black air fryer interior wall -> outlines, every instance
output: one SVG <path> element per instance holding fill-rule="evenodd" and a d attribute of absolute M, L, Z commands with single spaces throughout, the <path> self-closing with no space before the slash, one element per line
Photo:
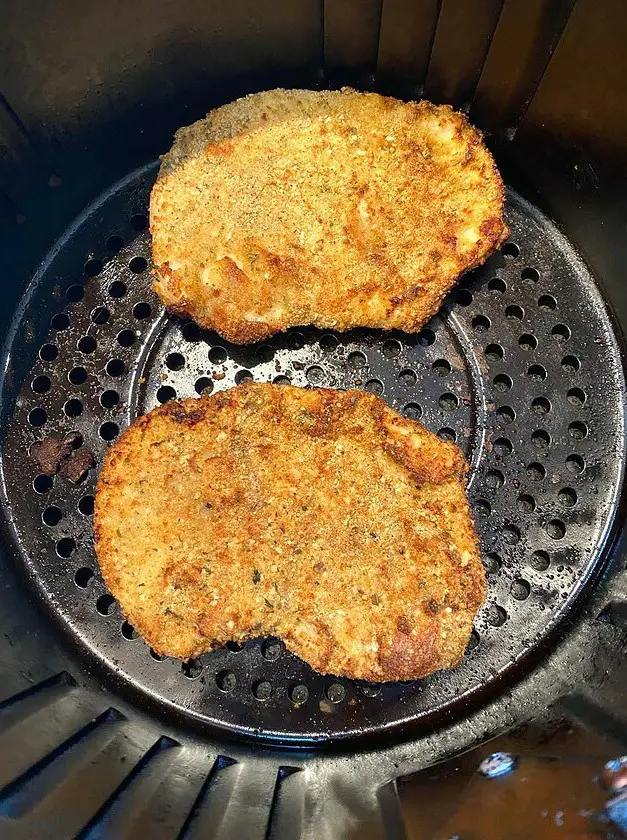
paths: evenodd
<path fill-rule="evenodd" d="M 290 0 L 210 2 L 41 0 L 32 3 L 4 0 L 0 33 L 0 244 L 3 300 L 0 329 L 4 335 L 36 266 L 73 219 L 104 189 L 167 149 L 175 129 L 243 93 L 274 87 L 353 85 L 409 98 L 427 98 L 468 110 L 471 120 L 485 131 L 506 181 L 554 220 L 588 264 L 615 316 L 619 338 L 627 327 L 627 10 L 622 0 Z M 383 742 L 310 755 L 230 743 L 138 704 L 122 682 L 105 681 L 88 657 L 78 655 L 25 585 L 9 552 L 3 550 L 0 577 L 0 834 L 9 837 L 193 837 L 264 838 L 271 812 L 271 837 L 403 837 L 395 779 L 473 746 L 552 707 L 618 739 L 625 738 L 624 668 L 626 579 L 624 545 L 618 538 L 602 580 L 524 675 L 461 720 L 439 721 L 436 730 L 401 742 Z M 91 754 L 77 737 L 89 726 L 100 740 Z M 83 754 L 63 765 L 74 739 Z M 22 384 L 4 377 L 9 396 Z"/>

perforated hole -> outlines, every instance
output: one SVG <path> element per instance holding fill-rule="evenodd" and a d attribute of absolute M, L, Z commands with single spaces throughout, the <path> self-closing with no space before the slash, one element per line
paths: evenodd
<path fill-rule="evenodd" d="M 266 680 L 258 680 L 253 686 L 253 693 L 256 699 L 263 702 L 269 699 L 272 693 L 272 686 L 270 682 Z"/>
<path fill-rule="evenodd" d="M 576 492 L 573 488 L 569 487 L 564 487 L 559 491 L 558 495 L 558 499 L 561 505 L 567 508 L 574 507 L 577 503 L 578 498 Z"/>
<path fill-rule="evenodd" d="M 135 318 L 139 320 L 143 320 L 148 318 L 152 315 L 152 310 L 150 304 L 146 302 L 142 301 L 136 304 L 133 308 L 133 314 Z"/>
<path fill-rule="evenodd" d="M 171 400 L 176 399 L 177 395 L 175 389 L 167 385 L 165 385 L 160 387 L 157 391 L 156 395 L 157 399 L 160 404 L 164 404 Z"/>
<path fill-rule="evenodd" d="M 463 307 L 469 306 L 473 301 L 473 296 L 469 289 L 461 288 L 457 288 L 452 294 L 453 301 L 459 305 Z"/>
<path fill-rule="evenodd" d="M 502 537 L 504 542 L 508 545 L 513 546 L 520 542 L 521 538 L 521 533 L 518 527 L 514 525 L 510 524 L 505 526 L 502 531 Z"/>
<path fill-rule="evenodd" d="M 324 370 L 319 366 L 315 365 L 308 368 L 306 372 L 306 377 L 309 383 L 313 385 L 319 385 L 323 383 L 324 379 Z"/>
<path fill-rule="evenodd" d="M 140 256 L 136 256 L 131 259 L 129 263 L 129 267 L 132 272 L 136 274 L 140 274 L 147 270 L 147 260 Z"/>
<path fill-rule="evenodd" d="M 50 323 L 53 330 L 60 332 L 64 331 L 69 327 L 70 321 L 68 315 L 65 313 L 56 313 L 52 318 Z"/>
<path fill-rule="evenodd" d="M 541 310 L 546 311 L 552 311 L 556 309 L 557 305 L 557 301 L 553 296 L 549 295 L 542 295 L 538 300 L 538 306 Z"/>
<path fill-rule="evenodd" d="M 332 703 L 336 704 L 341 702 L 345 699 L 346 691 L 343 685 L 339 683 L 332 683 L 326 687 L 325 692 L 326 698 Z"/>
<path fill-rule="evenodd" d="M 485 355 L 488 360 L 494 362 L 502 360 L 504 356 L 504 349 L 498 344 L 494 343 L 486 346 L 485 351 Z"/>
<path fill-rule="evenodd" d="M 214 364 L 222 364 L 226 361 L 227 357 L 227 353 L 224 348 L 219 346 L 215 346 L 210 349 L 208 356 L 210 361 Z"/>
<path fill-rule="evenodd" d="M 507 288 L 507 284 L 503 279 L 499 277 L 495 277 L 488 282 L 488 288 L 490 292 L 498 294 L 502 294 L 506 292 Z"/>
<path fill-rule="evenodd" d="M 587 425 L 583 422 L 579 421 L 574 421 L 569 424 L 569 436 L 574 440 L 582 440 L 587 437 L 588 433 L 588 429 Z"/>
<path fill-rule="evenodd" d="M 78 506 L 79 512 L 85 516 L 89 516 L 93 515 L 94 509 L 94 496 L 89 495 L 82 497 L 79 501 Z"/>
<path fill-rule="evenodd" d="M 570 455 L 566 458 L 566 466 L 569 471 L 574 474 L 580 473 L 584 470 L 585 466 L 585 462 L 581 456 L 575 453 Z"/>
<path fill-rule="evenodd" d="M 87 588 L 89 584 L 90 584 L 94 577 L 94 573 L 92 569 L 88 567 L 82 567 L 76 570 L 74 577 L 75 584 L 80 588 Z"/>
<path fill-rule="evenodd" d="M 193 680 L 199 678 L 203 670 L 203 664 L 197 659 L 190 659 L 189 661 L 182 663 L 181 670 L 184 676 L 188 679 Z"/>
<path fill-rule="evenodd" d="M 479 334 L 483 333 L 489 330 L 491 325 L 490 319 L 483 315 L 479 315 L 474 317 L 472 322 L 472 326 L 475 332 Z"/>
<path fill-rule="evenodd" d="M 219 690 L 226 693 L 231 692 L 236 687 L 237 681 L 235 674 L 232 671 L 224 670 L 217 674 L 216 679 L 216 684 Z"/>
<path fill-rule="evenodd" d="M 349 354 L 347 362 L 350 367 L 355 370 L 358 370 L 366 366 L 367 361 L 365 356 L 362 352 L 358 351 Z"/>
<path fill-rule="evenodd" d="M 256 349 L 256 356 L 260 363 L 265 363 L 270 362 L 274 356 L 274 348 L 269 345 L 262 345 Z"/>
<path fill-rule="evenodd" d="M 494 470 L 489 471 L 486 476 L 486 482 L 489 488 L 496 490 L 499 489 L 504 485 L 505 481 L 505 477 L 503 473 L 499 470 Z"/>
<path fill-rule="evenodd" d="M 31 385 L 32 391 L 38 394 L 43 394 L 49 391 L 51 387 L 51 381 L 49 377 L 42 375 L 37 377 L 32 381 Z"/>
<path fill-rule="evenodd" d="M 566 355 L 561 361 L 561 366 L 564 371 L 569 374 L 575 374 L 580 370 L 581 364 L 580 360 L 576 356 L 572 355 Z"/>
<path fill-rule="evenodd" d="M 119 432 L 119 427 L 116 423 L 112 422 L 106 422 L 100 426 L 99 430 L 99 434 L 102 439 L 109 442 L 115 439 Z"/>
<path fill-rule="evenodd" d="M 117 299 L 121 299 L 126 295 L 127 289 L 126 284 L 122 281 L 117 280 L 112 283 L 109 287 L 109 294 L 112 298 Z"/>
<path fill-rule="evenodd" d="M 452 412 L 457 408 L 459 404 L 459 400 L 457 396 L 452 393 L 448 392 L 441 395 L 438 401 L 439 405 L 441 409 L 447 412 Z"/>
<path fill-rule="evenodd" d="M 395 358 L 401 353 L 402 349 L 400 342 L 396 340 L 391 339 L 384 342 L 382 349 L 384 355 L 389 358 Z"/>
<path fill-rule="evenodd" d="M 577 388 L 571 388 L 567 393 L 567 398 L 569 403 L 574 406 L 578 407 L 583 405 L 586 401 L 586 395 L 581 389 Z"/>
<path fill-rule="evenodd" d="M 94 352 L 97 346 L 97 340 L 92 336 L 84 336 L 79 339 L 77 346 L 79 351 L 85 354 L 90 354 Z"/>
<path fill-rule="evenodd" d="M 122 237 L 114 234 L 108 237 L 105 244 L 106 250 L 112 255 L 117 254 L 124 246 L 124 241 Z"/>
<path fill-rule="evenodd" d="M 412 387 L 416 385 L 417 379 L 416 373 L 410 369 L 405 369 L 400 372 L 399 377 L 402 384 L 407 387 Z"/>
<path fill-rule="evenodd" d="M 533 432 L 531 436 L 531 440 L 536 449 L 541 451 L 545 451 L 549 448 L 551 441 L 550 434 L 546 431 L 541 429 Z"/>
<path fill-rule="evenodd" d="M 561 520 L 557 519 L 552 519 L 547 523 L 546 528 L 547 533 L 551 539 L 560 540 L 564 538 L 566 531 L 565 524 Z"/>
<path fill-rule="evenodd" d="M 512 388 L 513 384 L 512 380 L 510 376 L 506 374 L 499 374 L 494 378 L 493 382 L 495 389 L 502 392 L 508 391 Z"/>
<path fill-rule="evenodd" d="M 456 442 L 457 436 L 456 431 L 449 427 L 443 427 L 438 430 L 437 435 L 443 440 L 452 442 Z"/>
<path fill-rule="evenodd" d="M 306 685 L 302 684 L 298 684 L 291 687 L 289 694 L 290 699 L 294 705 L 300 705 L 304 704 L 307 700 L 309 696 L 309 692 Z"/>
<path fill-rule="evenodd" d="M 537 462 L 533 462 L 528 464 L 526 468 L 526 473 L 528 477 L 531 481 L 538 482 L 543 480 L 546 476 L 546 471 L 544 467 L 541 463 Z"/>
<path fill-rule="evenodd" d="M 498 418 L 502 423 L 507 424 L 513 423 L 516 417 L 514 409 L 511 406 L 505 405 L 499 407 L 496 413 Z"/>
<path fill-rule="evenodd" d="M 59 557 L 66 559 L 72 556 L 76 549 L 76 544 L 73 538 L 65 537 L 56 542 L 56 552 Z"/>
<path fill-rule="evenodd" d="M 366 382 L 365 386 L 365 390 L 376 395 L 380 395 L 383 394 L 384 388 L 383 384 L 380 380 L 376 379 L 371 379 Z"/>
<path fill-rule="evenodd" d="M 181 333 L 186 342 L 195 343 L 201 341 L 202 335 L 200 328 L 194 322 L 185 322 L 181 327 Z"/>
<path fill-rule="evenodd" d="M 45 410 L 41 408 L 35 408 L 29 412 L 28 419 L 29 424 L 34 427 L 40 427 L 44 425 L 47 420 L 47 414 Z"/>
<path fill-rule="evenodd" d="M 98 306 L 93 309 L 90 316 L 93 323 L 100 325 L 107 323 L 110 317 L 110 310 L 106 307 L 102 306 Z"/>
<path fill-rule="evenodd" d="M 305 338 L 303 334 L 299 332 L 291 332 L 288 336 L 288 343 L 291 349 L 296 350 L 302 349 L 305 344 Z"/>
<path fill-rule="evenodd" d="M 485 555 L 482 559 L 487 574 L 497 575 L 502 566 L 502 559 L 499 554 L 495 552 L 492 552 Z"/>
<path fill-rule="evenodd" d="M 530 267 L 525 267 L 521 273 L 521 279 L 526 283 L 530 284 L 534 284 L 538 282 L 540 278 L 539 273 L 536 268 Z"/>
<path fill-rule="evenodd" d="M 48 526 L 53 527 L 57 525 L 61 520 L 63 516 L 62 511 L 58 507 L 54 506 L 50 506 L 43 511 L 42 518 L 43 522 Z"/>
<path fill-rule="evenodd" d="M 118 393 L 114 390 L 106 390 L 101 394 L 100 398 L 100 402 L 103 407 L 107 408 L 111 408 L 117 405 L 120 398 Z"/>
<path fill-rule="evenodd" d="M 64 413 L 69 417 L 73 418 L 77 417 L 81 415 L 83 411 L 83 404 L 81 400 L 75 398 L 67 401 L 64 406 Z"/>
<path fill-rule="evenodd" d="M 276 661 L 281 655 L 283 648 L 282 643 L 275 639 L 268 639 L 262 643 L 262 654 L 264 658 L 270 661 Z"/>
<path fill-rule="evenodd" d="M 213 382 L 210 378 L 206 377 L 201 377 L 196 380 L 194 387 L 196 392 L 200 395 L 208 395 L 212 392 L 213 388 Z"/>
<path fill-rule="evenodd" d="M 534 499 L 531 495 L 525 494 L 521 494 L 518 498 L 517 502 L 517 506 L 519 510 L 523 513 L 532 513 L 536 507 L 536 503 Z"/>
<path fill-rule="evenodd" d="M 522 601 L 528 598 L 531 593 L 531 586 L 527 581 L 521 578 L 518 578 L 512 582 L 511 589 L 511 593 L 513 598 L 519 601 Z"/>
<path fill-rule="evenodd" d="M 35 491 L 39 494 L 45 494 L 49 492 L 52 488 L 53 484 L 53 480 L 50 476 L 43 474 L 39 474 L 33 481 L 33 487 Z"/>
<path fill-rule="evenodd" d="M 121 346 L 126 348 L 130 347 L 135 343 L 136 337 L 135 333 L 131 329 L 126 329 L 119 332 L 117 336 L 117 341 Z"/>
<path fill-rule="evenodd" d="M 520 253 L 520 248 L 518 244 L 511 241 L 509 241 L 502 246 L 501 251 L 504 256 L 509 259 L 514 259 L 518 257 Z"/>
<path fill-rule="evenodd" d="M 484 499 L 477 499 L 473 504 L 473 511 L 476 517 L 488 517 L 491 513 L 491 507 L 488 501 Z"/>
<path fill-rule="evenodd" d="M 512 443 L 506 437 L 500 437 L 496 439 L 493 445 L 493 450 L 495 454 L 501 457 L 505 457 L 511 454 L 513 450 Z"/>
<path fill-rule="evenodd" d="M 508 318 L 516 320 L 522 320 L 524 317 L 524 312 L 523 308 L 518 305 L 509 305 L 505 310 L 505 314 Z"/>
<path fill-rule="evenodd" d="M 530 564 L 536 571 L 545 571 L 549 568 L 550 562 L 550 558 L 548 553 L 539 549 L 531 555 Z"/>
<path fill-rule="evenodd" d="M 432 329 L 426 328 L 419 332 L 417 337 L 417 341 L 420 346 L 426 347 L 430 346 L 434 344 L 436 340 L 436 334 Z"/>
<path fill-rule="evenodd" d="M 133 626 L 128 622 L 124 621 L 121 627 L 121 633 L 124 638 L 130 641 L 136 639 L 138 635 Z"/>
<path fill-rule="evenodd" d="M 148 221 L 147 216 L 141 213 L 138 213 L 131 216 L 129 220 L 129 224 L 133 230 L 139 232 L 143 231 L 148 227 Z"/>
<path fill-rule="evenodd" d="M 536 337 L 531 334 L 526 333 L 520 336 L 519 341 L 519 345 L 523 350 L 527 351 L 531 351 L 537 349 L 538 343 Z"/>
<path fill-rule="evenodd" d="M 185 357 L 181 353 L 175 352 L 171 353 L 167 356 L 165 361 L 167 368 L 173 371 L 179 371 L 183 369 L 185 365 Z"/>
<path fill-rule="evenodd" d="M 99 614 L 103 616 L 108 616 L 112 614 L 116 603 L 115 599 L 109 594 L 102 594 L 97 600 L 96 605 L 96 609 Z"/>
<path fill-rule="evenodd" d="M 529 367 L 527 372 L 527 376 L 534 382 L 538 383 L 544 381 L 547 377 L 547 371 L 542 365 L 538 364 L 534 364 Z"/>
<path fill-rule="evenodd" d="M 324 352 L 329 353 L 335 350 L 338 345 L 338 341 L 336 337 L 330 334 L 326 334 L 321 337 L 320 342 L 320 347 Z"/>
<path fill-rule="evenodd" d="M 125 364 L 122 360 L 118 359 L 112 359 L 107 362 L 106 367 L 106 372 L 109 376 L 117 378 L 124 375 L 126 368 Z"/>
<path fill-rule="evenodd" d="M 554 339 L 561 342 L 566 341 L 570 338 L 571 332 L 568 326 L 561 324 L 556 324 L 552 329 L 551 333 Z"/>
<path fill-rule="evenodd" d="M 420 405 L 416 403 L 409 403 L 404 406 L 403 411 L 406 417 L 415 420 L 419 420 L 422 415 L 422 409 Z"/>
<path fill-rule="evenodd" d="M 449 362 L 445 359 L 439 359 L 434 361 L 432 365 L 432 369 L 439 377 L 443 378 L 447 376 L 451 373 L 452 368 Z"/>
<path fill-rule="evenodd" d="M 537 397 L 532 402 L 532 409 L 536 414 L 541 416 L 545 415 L 551 411 L 551 403 L 547 398 L 543 397 Z"/>
<path fill-rule="evenodd" d="M 40 360 L 49 362 L 53 361 L 57 358 L 59 351 L 57 346 L 53 344 L 44 344 L 40 349 L 39 354 Z"/>
<path fill-rule="evenodd" d="M 492 603 L 488 608 L 487 615 L 488 622 L 495 627 L 500 627 L 504 625 L 507 619 L 507 613 L 503 608 Z"/>

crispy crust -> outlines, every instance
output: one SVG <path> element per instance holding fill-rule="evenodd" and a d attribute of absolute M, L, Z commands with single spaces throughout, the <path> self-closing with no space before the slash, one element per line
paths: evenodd
<path fill-rule="evenodd" d="M 479 132 L 448 106 L 408 102 L 346 89 L 338 91 L 277 90 L 251 95 L 211 112 L 207 118 L 177 132 L 173 148 L 163 159 L 159 177 L 152 193 L 150 213 L 155 273 L 154 288 L 168 309 L 217 331 L 237 344 L 257 341 L 293 325 L 312 324 L 325 328 L 346 329 L 357 326 L 416 331 L 438 310 L 445 295 L 463 272 L 482 263 L 508 235 L 503 219 L 504 185 Z"/>
<path fill-rule="evenodd" d="M 229 641 L 274 634 L 317 671 L 376 681 L 415 679 L 459 663 L 467 645 L 475 613 L 485 597 L 485 577 L 464 488 L 466 463 L 459 449 L 388 408 L 382 400 L 366 393 L 248 384 L 209 397 L 168 403 L 136 421 L 108 451 L 97 485 L 95 511 L 95 547 L 104 579 L 130 622 L 156 651 L 186 660 Z"/>

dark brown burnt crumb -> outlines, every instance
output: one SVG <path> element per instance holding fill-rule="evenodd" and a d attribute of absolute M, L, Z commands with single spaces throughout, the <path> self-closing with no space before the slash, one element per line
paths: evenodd
<path fill-rule="evenodd" d="M 52 435 L 34 443 L 31 448 L 30 453 L 42 473 L 49 476 L 57 475 L 64 461 L 70 457 L 72 453 L 74 445 L 81 439 L 80 432 L 72 431 L 67 434 L 62 438 Z"/>
<path fill-rule="evenodd" d="M 397 628 L 399 632 L 404 634 L 409 635 L 411 631 L 411 625 L 408 620 L 405 616 L 400 616 L 397 621 Z"/>
<path fill-rule="evenodd" d="M 79 483 L 88 471 L 88 470 L 94 466 L 96 462 L 92 453 L 87 450 L 82 449 L 77 451 L 72 452 L 71 456 L 63 462 L 60 470 L 61 474 L 74 484 Z"/>
<path fill-rule="evenodd" d="M 252 575 L 252 581 L 254 585 L 258 584 L 261 580 L 261 576 L 260 572 L 256 569 L 254 569 Z"/>
<path fill-rule="evenodd" d="M 176 423 L 193 427 L 203 420 L 207 414 L 201 409 L 195 408 L 188 410 L 179 403 L 173 402 L 167 404 L 167 413 Z"/>
<path fill-rule="evenodd" d="M 322 562 L 317 562 L 314 566 L 314 570 L 318 572 L 321 572 L 325 570 L 325 564 Z"/>
<path fill-rule="evenodd" d="M 427 602 L 425 607 L 425 611 L 430 615 L 436 615 L 439 611 L 439 606 L 438 602 L 432 599 Z"/>

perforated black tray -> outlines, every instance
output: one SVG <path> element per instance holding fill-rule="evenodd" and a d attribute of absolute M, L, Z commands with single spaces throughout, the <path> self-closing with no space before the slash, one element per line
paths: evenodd
<path fill-rule="evenodd" d="M 290 331 L 260 345 L 239 348 L 165 313 L 150 289 L 150 247 L 146 224 L 147 200 L 156 170 L 151 166 L 132 175 L 96 202 L 63 237 L 35 278 L 15 324 L 7 375 L 19 386 L 17 400 L 4 399 L 3 509 L 16 560 L 63 633 L 98 667 L 105 681 L 130 690 L 140 701 L 190 723 L 286 745 L 304 745 L 398 730 L 413 731 L 463 716 L 538 659 L 588 582 L 604 568 L 605 546 L 613 530 L 623 481 L 625 392 L 619 348 L 602 301 L 583 263 L 555 228 L 525 201 L 509 192 L 506 213 L 512 237 L 482 268 L 464 277 L 437 317 L 417 336 L 358 331 L 342 335 L 305 328 Z M 233 645 L 186 664 L 155 656 L 124 620 L 99 575 L 92 548 L 93 491 L 97 468 L 79 486 L 38 474 L 29 447 L 48 434 L 76 430 L 100 463 L 106 445 L 138 415 L 167 400 L 231 387 L 248 378 L 296 385 L 365 388 L 462 447 L 471 463 L 469 491 L 480 535 L 489 582 L 489 598 L 480 612 L 466 657 L 459 668 L 413 683 L 376 686 L 318 676 L 274 639 L 254 640 L 241 649 Z"/>

